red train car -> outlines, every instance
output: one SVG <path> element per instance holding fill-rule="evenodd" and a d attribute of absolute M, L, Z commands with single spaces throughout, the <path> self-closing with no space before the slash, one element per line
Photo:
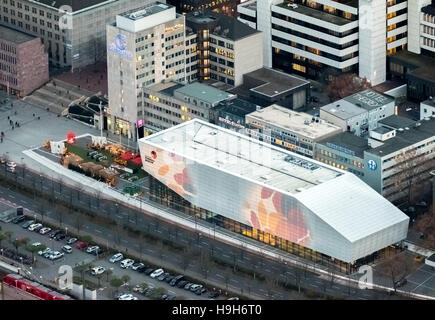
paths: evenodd
<path fill-rule="evenodd" d="M 22 290 L 39 298 L 42 300 L 71 300 L 70 297 L 55 291 L 46 287 L 39 283 L 30 280 L 25 278 L 20 275 L 16 274 L 8 274 L 3 278 L 3 282 L 7 284 L 20 290 Z"/>

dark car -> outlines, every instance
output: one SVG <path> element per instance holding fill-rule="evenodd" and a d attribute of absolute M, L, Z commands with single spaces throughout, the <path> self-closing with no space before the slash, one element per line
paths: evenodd
<path fill-rule="evenodd" d="M 149 275 L 155 270 L 151 268 L 149 268 L 145 270 L 144 273 L 144 274 Z"/>
<path fill-rule="evenodd" d="M 51 232 L 49 236 L 49 237 L 54 239 L 59 233 L 63 233 L 62 232 L 61 230 L 55 230 Z"/>
<path fill-rule="evenodd" d="M 65 239 L 66 235 L 64 233 L 60 232 L 56 234 L 54 238 L 57 242 L 58 241 Z"/>
<path fill-rule="evenodd" d="M 176 276 L 169 276 L 165 278 L 164 281 L 169 284 L 174 278 Z"/>
<path fill-rule="evenodd" d="M 33 229 L 34 232 L 39 232 L 43 227 L 43 225 L 41 225 Z"/>
<path fill-rule="evenodd" d="M 23 215 L 19 216 L 18 216 L 14 218 L 11 222 L 15 224 L 17 224 L 22 222 L 27 218 Z"/>
<path fill-rule="evenodd" d="M 194 292 L 196 295 L 200 295 L 204 293 L 206 293 L 207 290 L 203 287 L 201 288 L 200 288 L 194 291 Z"/>
<path fill-rule="evenodd" d="M 164 281 L 165 279 L 165 278 L 169 276 L 169 273 L 164 273 L 157 278 L 159 281 Z"/>
<path fill-rule="evenodd" d="M 216 292 L 210 292 L 208 296 L 209 298 L 214 299 L 220 296 L 219 292 L 215 291 Z"/>
<path fill-rule="evenodd" d="M 33 220 L 28 220 L 22 224 L 22 228 L 26 229 L 31 225 L 35 223 L 35 221 Z"/>
<path fill-rule="evenodd" d="M 185 277 L 183 275 L 179 275 L 175 277 L 174 277 L 169 284 L 172 286 L 174 286 Z"/>
<path fill-rule="evenodd" d="M 141 266 L 136 269 L 136 271 L 140 273 L 144 273 L 145 270 L 147 270 L 147 266 L 143 265 L 145 266 Z"/>
<path fill-rule="evenodd" d="M 101 255 L 103 252 L 104 251 L 100 248 L 97 249 L 92 251 L 91 253 L 96 256 L 99 255 Z"/>
<path fill-rule="evenodd" d="M 179 288 L 184 288 L 184 286 L 189 282 L 185 280 L 182 280 L 178 282 L 176 286 Z"/>

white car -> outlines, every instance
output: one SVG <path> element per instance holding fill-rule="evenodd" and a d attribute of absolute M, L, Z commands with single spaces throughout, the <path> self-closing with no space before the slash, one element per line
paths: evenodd
<path fill-rule="evenodd" d="M 94 275 L 99 275 L 104 273 L 106 269 L 104 267 L 100 266 L 96 267 L 95 267 L 91 269 L 91 274 Z"/>
<path fill-rule="evenodd" d="M 151 279 L 152 278 L 154 278 L 158 277 L 164 273 L 164 270 L 162 269 L 158 269 L 156 270 L 150 274 Z"/>
<path fill-rule="evenodd" d="M 41 243 L 39 242 L 35 242 L 31 244 L 31 246 L 36 247 L 41 246 Z"/>
<path fill-rule="evenodd" d="M 119 295 L 118 300 L 137 300 L 139 299 L 131 294 L 124 294 L 120 296 Z"/>
<path fill-rule="evenodd" d="M 30 225 L 28 229 L 29 231 L 33 231 L 38 228 L 42 227 L 42 224 L 38 223 L 36 223 L 31 225 Z"/>
<path fill-rule="evenodd" d="M 87 253 L 91 253 L 99 249 L 99 246 L 91 246 L 87 248 L 86 251 Z"/>
<path fill-rule="evenodd" d="M 47 247 L 46 249 L 45 247 L 45 249 L 38 252 L 38 255 L 43 256 L 48 253 L 52 251 L 51 249 Z"/>
<path fill-rule="evenodd" d="M 56 251 L 52 253 L 49 257 L 50 260 L 55 260 L 59 259 L 64 256 L 64 253 L 58 252 L 60 251 Z"/>
<path fill-rule="evenodd" d="M 130 259 L 126 259 L 120 262 L 122 263 L 120 264 L 121 268 L 123 268 L 127 269 L 133 265 L 134 264 L 134 260 Z"/>
<path fill-rule="evenodd" d="M 116 253 L 116 254 L 112 256 L 109 260 L 110 263 L 115 263 L 123 259 L 123 254 L 121 253 Z"/>
<path fill-rule="evenodd" d="M 47 227 L 44 227 L 40 229 L 39 232 L 40 234 L 44 235 L 51 231 L 51 228 Z"/>
<path fill-rule="evenodd" d="M 67 253 L 72 253 L 72 247 L 68 245 L 64 245 L 62 248 L 62 252 L 63 251 Z"/>

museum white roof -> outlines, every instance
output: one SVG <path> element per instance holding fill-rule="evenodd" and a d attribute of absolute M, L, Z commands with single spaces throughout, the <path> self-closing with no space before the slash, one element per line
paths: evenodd
<path fill-rule="evenodd" d="M 191 160 L 217 169 L 278 191 L 294 197 L 347 239 L 352 242 L 409 219 L 407 216 L 353 174 L 260 141 L 241 134 L 197 119 L 189 121 L 143 138 L 139 140 L 139 145 L 143 143 L 171 152 Z"/>

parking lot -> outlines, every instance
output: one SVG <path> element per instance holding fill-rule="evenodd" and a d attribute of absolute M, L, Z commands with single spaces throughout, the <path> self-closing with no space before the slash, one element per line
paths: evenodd
<path fill-rule="evenodd" d="M 35 252 L 36 262 L 33 266 L 25 266 L 27 270 L 31 271 L 34 277 L 51 282 L 59 275 L 58 270 L 61 265 L 69 265 L 74 269 L 80 265 L 88 265 L 89 269 L 85 273 L 85 280 L 101 284 L 98 290 L 98 299 L 115 299 L 114 292 L 115 288 L 111 287 L 110 280 L 116 278 L 120 279 L 128 275 L 128 282 L 120 286 L 118 290 L 118 294 L 125 293 L 129 293 L 141 300 L 156 299 L 179 299 L 202 300 L 210 299 L 210 295 L 213 291 L 213 288 L 203 288 L 207 290 L 200 295 L 176 286 L 172 286 L 168 283 L 170 279 L 163 277 L 159 279 L 151 277 L 150 268 L 154 271 L 157 268 L 149 265 L 143 261 L 135 261 L 142 262 L 146 265 L 142 268 L 141 272 L 135 271 L 131 268 L 121 268 L 121 263 L 126 257 L 114 263 L 109 262 L 109 258 L 115 253 L 107 251 L 106 247 L 102 248 L 98 255 L 86 252 L 87 247 L 83 247 L 80 251 L 76 246 L 82 242 L 78 239 L 75 243 L 71 244 L 72 250 L 68 253 L 62 249 L 73 236 L 69 233 L 67 228 L 61 229 L 57 229 L 58 233 L 66 235 L 56 240 L 56 237 L 50 237 L 56 227 L 50 226 L 52 230 L 44 235 L 39 233 L 42 229 L 40 225 L 36 232 L 23 228 L 25 222 L 31 220 L 36 220 L 35 217 L 26 217 L 26 221 L 22 221 L 16 224 L 12 221 L 8 223 L 0 222 L 3 233 L 9 231 L 12 233 L 11 241 L 18 239 L 28 238 L 28 245 L 30 246 L 35 243 L 41 243 L 40 252 L 49 247 L 52 251 L 57 251 L 62 253 L 60 258 L 50 259 L 49 252 L 45 257 Z M 103 267 L 104 271 L 99 281 L 97 275 L 92 275 L 91 269 L 95 267 Z M 24 255 L 31 256 L 31 253 L 27 251 L 24 247 L 19 247 L 19 254 Z M 141 293 L 137 290 L 139 286 L 145 283 L 148 291 Z M 3 204 L 0 204 L 0 213 L 11 208 Z M 9 244 L 9 249 L 15 251 L 14 245 Z M 2 242 L 2 247 L 6 248 L 7 240 Z M 28 227 L 34 228 L 36 224 L 31 224 L 27 223 Z M 44 227 L 48 224 L 38 220 Z M 105 273 L 110 270 L 110 278 Z M 169 276 L 178 276 L 174 274 Z M 159 296 L 155 295 L 160 292 Z"/>

